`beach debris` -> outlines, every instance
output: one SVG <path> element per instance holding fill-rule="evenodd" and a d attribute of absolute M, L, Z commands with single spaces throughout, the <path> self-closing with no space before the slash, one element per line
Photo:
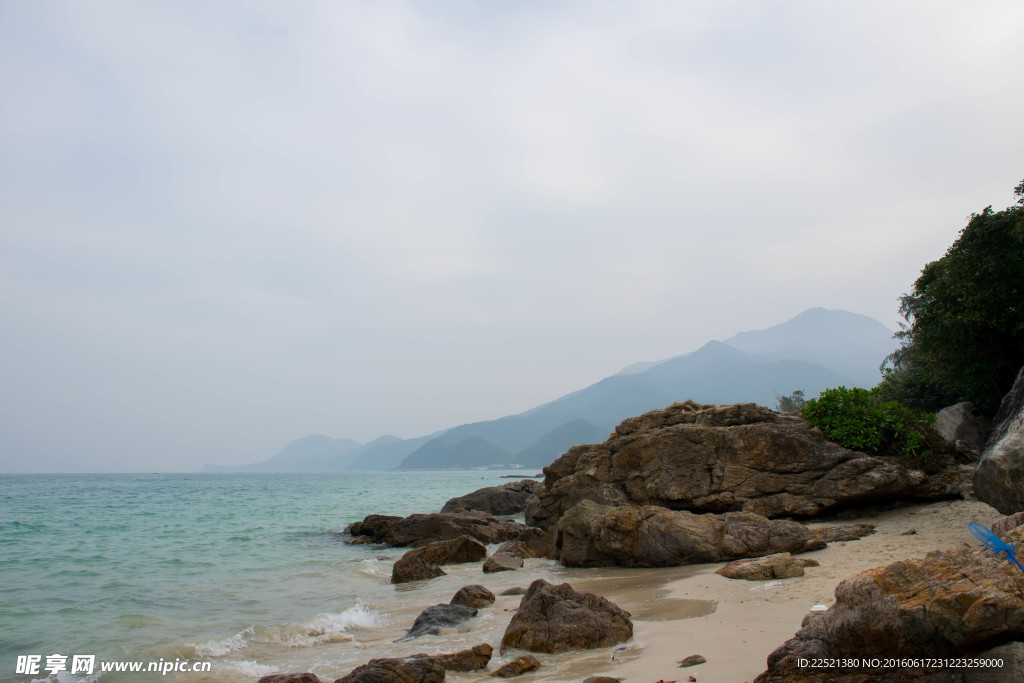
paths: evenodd
<path fill-rule="evenodd" d="M 694 683 L 698 680 L 697 679 L 695 676 L 691 675 L 688 677 L 688 681 L 692 683 Z"/>
<path fill-rule="evenodd" d="M 1001 551 L 1006 553 L 1008 563 L 1012 562 L 1024 571 L 1024 567 L 1017 559 L 1015 555 L 1013 546 L 1004 541 L 989 529 L 981 524 L 973 522 L 967 524 L 973 535 L 981 541 L 998 555 Z"/>
<path fill-rule="evenodd" d="M 492 646 L 486 643 L 482 643 L 465 650 L 450 654 L 433 655 L 442 665 L 446 670 L 462 672 L 477 671 L 486 668 L 491 658 L 493 651 Z M 428 655 L 414 655 L 426 657 Z"/>
<path fill-rule="evenodd" d="M 913 529 L 913 528 L 901 533 L 900 535 L 905 536 L 915 535 L 917 534 L 916 529 Z"/>
<path fill-rule="evenodd" d="M 424 546 L 406 552 L 403 556 L 404 558 L 419 557 L 434 565 L 446 565 L 479 561 L 486 557 L 487 549 L 484 544 L 466 535 L 462 535 L 455 539 L 432 542 Z"/>
<path fill-rule="evenodd" d="M 704 657 L 698 654 L 694 654 L 687 657 L 680 661 L 679 662 L 680 668 L 685 668 L 701 664 L 707 661 Z"/>
<path fill-rule="evenodd" d="M 511 554 L 502 552 L 497 552 L 487 558 L 483 565 L 483 573 L 493 573 L 507 571 L 512 571 L 522 567 L 524 563 L 524 560 Z"/>
<path fill-rule="evenodd" d="M 493 593 L 484 586 L 477 584 L 471 584 L 463 587 L 454 595 L 449 604 L 459 604 L 474 608 L 482 608 L 487 607 L 494 603 L 496 599 Z"/>
<path fill-rule="evenodd" d="M 629 648 L 625 646 L 620 646 L 622 647 L 615 648 L 612 653 L 610 657 L 611 661 L 616 661 L 618 653 L 626 651 Z"/>
<path fill-rule="evenodd" d="M 514 647 L 536 652 L 558 653 L 573 649 L 591 649 L 612 646 L 628 640 L 633 636 L 633 626 L 629 613 L 602 597 L 591 593 L 576 592 L 568 583 L 553 585 L 542 579 L 537 579 L 529 587 L 502 638 L 501 652 Z"/>
<path fill-rule="evenodd" d="M 531 655 L 523 655 L 506 663 L 495 671 L 491 673 L 491 676 L 505 678 L 511 678 L 536 669 L 540 667 L 540 661 L 535 657 Z"/>
<path fill-rule="evenodd" d="M 799 559 L 794 557 L 789 553 L 778 553 L 759 558 L 737 560 L 729 563 L 718 569 L 715 573 L 729 578 L 756 581 L 791 578 L 803 576 L 805 564 Z"/>
<path fill-rule="evenodd" d="M 753 591 L 764 590 L 775 587 L 779 586 L 783 583 L 777 580 L 773 580 L 750 588 L 749 591 Z"/>
<path fill-rule="evenodd" d="M 816 604 L 811 607 L 809 611 L 816 612 L 823 612 L 828 610 L 828 606 L 821 604 Z"/>
<path fill-rule="evenodd" d="M 404 557 L 397 561 L 393 564 L 391 583 L 396 584 L 424 580 L 446 575 L 446 573 L 437 566 L 417 557 L 408 558 Z"/>

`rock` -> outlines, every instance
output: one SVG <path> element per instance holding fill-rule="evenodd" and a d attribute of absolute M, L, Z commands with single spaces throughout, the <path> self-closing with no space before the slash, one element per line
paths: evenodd
<path fill-rule="evenodd" d="M 458 604 L 473 608 L 481 608 L 489 606 L 494 603 L 496 599 L 493 593 L 484 586 L 477 584 L 463 586 L 454 596 L 451 600 L 450 604 Z"/>
<path fill-rule="evenodd" d="M 353 537 L 352 542 L 359 542 L 361 537 L 368 537 L 373 543 L 384 543 L 394 546 L 424 546 L 434 541 L 455 539 L 464 534 L 485 544 L 500 543 L 515 538 L 528 527 L 520 523 L 496 518 L 477 511 L 467 511 L 459 513 L 414 514 L 406 518 L 384 515 L 369 515 L 363 521 L 350 524 L 344 532 Z"/>
<path fill-rule="evenodd" d="M 506 678 L 511 678 L 536 669 L 540 667 L 540 663 L 538 659 L 531 655 L 523 655 L 508 662 L 492 673 L 491 676 Z"/>
<path fill-rule="evenodd" d="M 679 664 L 680 668 L 685 668 L 697 665 L 703 663 L 707 661 L 704 657 L 698 654 L 694 654 L 687 657 L 680 661 Z"/>
<path fill-rule="evenodd" d="M 797 635 L 769 655 L 768 670 L 755 679 L 760 683 L 813 679 L 810 670 L 799 668 L 799 659 L 861 657 L 870 652 L 872 657 L 979 657 L 994 644 L 1024 639 L 1024 573 L 987 549 L 962 545 L 948 550 L 931 552 L 925 558 L 906 560 L 864 572 L 841 582 L 835 590 L 835 603 L 826 611 L 809 613 Z M 840 666 L 827 671 L 833 680 L 887 680 L 893 669 L 868 669 L 846 670 Z M 928 672 L 899 669 L 907 681 Z M 1024 538 L 1024 529 L 1009 534 L 1012 543 Z"/>
<path fill-rule="evenodd" d="M 808 567 L 817 567 L 821 565 L 817 560 L 805 558 L 799 558 L 799 560 L 805 568 Z"/>
<path fill-rule="evenodd" d="M 557 653 L 573 649 L 588 649 L 611 646 L 631 639 L 633 630 L 630 614 L 604 598 L 591 593 L 578 593 L 567 582 L 556 586 L 538 578 L 529 587 L 502 638 L 501 651 L 517 648 L 538 652 Z"/>
<path fill-rule="evenodd" d="M 321 679 L 313 673 L 289 673 L 285 674 L 276 674 L 264 676 L 259 679 L 257 683 L 322 683 Z"/>
<path fill-rule="evenodd" d="M 796 414 L 780 414 L 754 404 L 703 406 L 692 403 L 674 405 L 623 421 L 604 444 L 575 446 L 546 468 L 544 484 L 526 510 L 527 523 L 547 530 L 582 499 L 613 507 L 628 505 L 652 506 L 695 512 L 752 512 L 771 518 L 788 516 L 810 517 L 834 510 L 902 499 L 933 500 L 958 496 L 959 472 L 951 449 L 934 454 L 929 468 L 934 474 L 915 469 L 900 459 L 866 455 L 824 440 L 819 430 L 809 426 Z"/>
<path fill-rule="evenodd" d="M 624 679 L 605 676 L 592 676 L 584 679 L 583 683 L 619 683 Z"/>
<path fill-rule="evenodd" d="M 875 533 L 875 525 L 868 523 L 853 524 L 836 526 L 817 527 L 813 531 L 816 537 L 827 543 L 856 540 L 865 536 Z"/>
<path fill-rule="evenodd" d="M 1002 537 L 1014 529 L 1024 524 L 1024 512 L 1020 512 L 997 519 L 990 527 L 993 532 Z"/>
<path fill-rule="evenodd" d="M 1024 642 L 1014 641 L 996 647 L 979 654 L 979 659 L 1002 660 L 1002 667 L 968 669 L 964 674 L 964 683 L 1005 683 L 1009 681 L 1024 681 Z"/>
<path fill-rule="evenodd" d="M 338 679 L 333 683 L 439 683 L 445 680 L 446 672 L 444 668 L 437 658 L 431 657 L 416 656 L 404 658 L 385 658 L 372 660 L 367 664 L 358 667 L 344 677 Z"/>
<path fill-rule="evenodd" d="M 906 531 L 901 533 L 900 535 L 905 536 L 916 535 L 916 529 L 910 529 Z"/>
<path fill-rule="evenodd" d="M 801 552 L 826 547 L 809 528 L 798 522 L 768 519 L 755 513 L 696 514 L 651 506 L 604 506 L 584 500 L 566 513 L 556 527 L 558 559 L 563 565 L 573 567 L 618 566 L 633 567 L 658 567 L 726 561 L 781 552 Z"/>
<path fill-rule="evenodd" d="M 523 559 L 510 554 L 498 552 L 487 558 L 483 565 L 483 572 L 488 573 L 492 573 L 515 570 L 522 567 L 524 563 Z"/>
<path fill-rule="evenodd" d="M 497 552 L 503 552 L 523 558 L 531 558 L 546 557 L 550 552 L 550 536 L 548 532 L 537 528 L 527 528 L 513 540 L 506 542 L 497 548 Z"/>
<path fill-rule="evenodd" d="M 491 645 L 485 643 L 451 654 L 433 655 L 447 671 L 465 672 L 481 670 L 486 668 L 492 656 L 493 650 Z"/>
<path fill-rule="evenodd" d="M 540 486 L 539 482 L 532 479 L 524 479 L 497 486 L 483 488 L 468 494 L 448 500 L 440 512 L 452 512 L 458 509 L 478 510 L 493 515 L 513 515 L 521 513 L 525 508 L 527 501 Z"/>
<path fill-rule="evenodd" d="M 391 583 L 396 584 L 429 579 L 447 574 L 437 566 L 429 563 L 418 557 L 404 557 L 396 561 L 393 566 Z"/>
<path fill-rule="evenodd" d="M 992 425 L 971 402 L 963 402 L 942 409 L 935 414 L 934 428 L 945 441 L 955 446 L 959 445 L 958 452 L 961 448 L 966 452 L 973 451 L 976 455 L 984 446 L 990 429 Z"/>
<path fill-rule="evenodd" d="M 487 549 L 485 545 L 470 537 L 464 535 L 452 540 L 435 541 L 424 546 L 406 552 L 403 557 L 407 558 L 414 557 L 419 557 L 434 565 L 445 565 L 481 561 L 487 554 Z"/>
<path fill-rule="evenodd" d="M 513 587 L 501 592 L 500 595 L 504 596 L 508 596 L 523 595 L 526 593 L 526 588 L 519 586 Z"/>
<path fill-rule="evenodd" d="M 761 580 L 783 579 L 803 576 L 805 566 L 801 560 L 793 557 L 790 553 L 779 553 L 760 558 L 739 560 L 731 562 L 719 569 L 714 573 L 730 578 L 756 581 Z"/>
<path fill-rule="evenodd" d="M 439 604 L 427 608 L 419 614 L 403 640 L 428 635 L 440 635 L 441 627 L 454 627 L 477 615 L 477 609 L 460 604 Z"/>
<path fill-rule="evenodd" d="M 1005 396 L 993 421 L 993 427 L 979 459 L 974 481 L 974 492 L 978 499 L 991 505 L 1004 515 L 1010 515 L 1024 510 L 1024 368 L 1022 368 L 1010 392 Z"/>

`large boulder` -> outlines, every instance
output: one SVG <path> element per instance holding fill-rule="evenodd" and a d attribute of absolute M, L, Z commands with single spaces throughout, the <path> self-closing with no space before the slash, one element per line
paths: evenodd
<path fill-rule="evenodd" d="M 602 597 L 594 594 L 577 592 L 567 583 L 553 585 L 542 579 L 537 579 L 530 585 L 502 638 L 501 653 L 512 647 L 538 652 L 557 653 L 573 649 L 590 649 L 614 645 L 632 638 L 633 628 L 629 613 Z"/>
<path fill-rule="evenodd" d="M 985 444 L 991 425 L 990 421 L 970 402 L 963 402 L 944 408 L 936 413 L 933 426 L 936 432 L 947 442 L 954 445 L 959 453 L 978 455 Z"/>
<path fill-rule="evenodd" d="M 841 664 L 827 670 L 830 679 L 855 681 L 892 680 L 893 668 L 846 668 L 840 663 L 869 656 L 873 658 L 982 657 L 995 645 L 1024 639 L 1024 573 L 988 549 L 963 545 L 949 550 L 929 553 L 925 558 L 901 561 L 861 573 L 840 583 L 835 590 L 836 603 L 825 612 L 809 613 L 797 635 L 768 656 L 768 670 L 757 678 L 758 683 L 771 683 L 796 680 L 821 681 L 822 669 L 801 668 L 800 662 L 827 659 Z M 897 670 L 903 680 L 974 680 L 960 671 L 959 677 L 929 678 L 934 674 L 948 675 L 954 672 L 906 669 Z M 1024 539 L 1024 528 L 1008 534 L 1011 543 Z"/>
<path fill-rule="evenodd" d="M 446 573 L 437 566 L 417 557 L 402 557 L 393 565 L 391 583 L 396 584 L 425 580 L 446 575 Z"/>
<path fill-rule="evenodd" d="M 536 528 L 528 528 L 513 540 L 503 543 L 495 552 L 511 554 L 523 558 L 535 558 L 548 556 L 550 549 L 550 534 L 546 531 Z"/>
<path fill-rule="evenodd" d="M 405 658 L 384 658 L 372 660 L 368 663 L 358 667 L 344 677 L 338 679 L 333 683 L 440 683 L 445 680 L 446 670 L 438 659 L 434 657 L 413 656 Z"/>
<path fill-rule="evenodd" d="M 1006 516 L 1024 510 L 1024 368 L 1022 368 L 1010 392 L 1005 396 L 993 421 L 993 427 L 978 463 L 974 481 L 974 492 L 978 499 L 990 504 Z"/>
<path fill-rule="evenodd" d="M 724 561 L 784 552 L 801 552 L 826 547 L 813 531 L 799 522 L 769 519 L 754 513 L 697 514 L 660 507 L 627 505 L 615 507 L 584 500 L 568 511 L 556 525 L 557 558 L 564 566 L 581 567 L 608 566 L 643 567 L 659 567 Z"/>
<path fill-rule="evenodd" d="M 514 515 L 523 512 L 528 500 L 540 486 L 540 482 L 530 479 L 525 479 L 496 486 L 483 488 L 468 494 L 448 500 L 440 512 L 453 512 L 459 509 L 468 509 L 481 511 L 493 515 Z"/>
<path fill-rule="evenodd" d="M 468 536 L 464 535 L 451 540 L 435 541 L 424 546 L 407 551 L 403 556 L 404 558 L 419 557 L 434 565 L 445 565 L 481 561 L 487 554 L 487 549 L 484 544 Z"/>
<path fill-rule="evenodd" d="M 484 544 L 500 543 L 515 538 L 527 528 L 523 524 L 494 517 L 478 511 L 468 511 L 459 513 L 445 513 L 413 514 L 406 518 L 386 515 L 369 515 L 363 521 L 351 523 L 344 532 L 351 536 L 350 543 L 385 543 L 392 546 L 424 546 L 435 541 L 456 539 L 464 534 Z"/>
<path fill-rule="evenodd" d="M 478 584 L 473 584 L 462 587 L 451 599 L 450 604 L 459 604 L 474 608 L 483 608 L 489 606 L 494 603 L 496 599 L 494 595 L 490 590 L 483 586 Z"/>
<path fill-rule="evenodd" d="M 427 608 L 419 614 L 403 640 L 414 638 L 424 635 L 440 635 L 442 628 L 450 628 L 458 625 L 477 615 L 477 609 L 461 604 L 439 604 Z"/>
<path fill-rule="evenodd" d="M 922 471 L 897 458 L 870 456 L 824 440 L 821 433 L 794 414 L 781 414 L 754 404 L 708 406 L 687 402 L 624 420 L 605 443 L 573 447 L 545 469 L 545 483 L 527 507 L 526 522 L 547 529 L 578 502 L 586 499 L 607 506 L 641 505 L 696 512 L 751 512 L 770 517 L 809 517 L 833 510 L 901 499 L 931 500 L 958 496 L 959 474 L 951 448 L 930 458 L 929 472 Z"/>
<path fill-rule="evenodd" d="M 447 671 L 463 672 L 476 671 L 486 668 L 494 651 L 491 645 L 484 643 L 456 653 L 433 655 Z"/>
<path fill-rule="evenodd" d="M 524 563 L 523 559 L 511 554 L 501 552 L 497 552 L 489 557 L 483 564 L 482 569 L 484 573 L 493 573 L 507 571 L 513 571 L 522 567 Z"/>

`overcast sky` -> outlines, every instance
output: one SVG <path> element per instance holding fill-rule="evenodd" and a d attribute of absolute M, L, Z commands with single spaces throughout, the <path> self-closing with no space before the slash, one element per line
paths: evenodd
<path fill-rule="evenodd" d="M 296 438 L 315 433 L 366 441 L 385 433 L 413 437 L 462 423 L 515 413 L 583 387 L 629 364 L 689 352 L 711 339 L 777 324 L 810 307 L 843 308 L 896 327 L 898 302 L 926 262 L 940 257 L 974 211 L 1011 205 L 1024 160 L 1024 2 L 1002 2 L 430 2 L 0 1 L 0 471 L 189 471 L 208 463 L 237 464 L 266 459 Z"/>

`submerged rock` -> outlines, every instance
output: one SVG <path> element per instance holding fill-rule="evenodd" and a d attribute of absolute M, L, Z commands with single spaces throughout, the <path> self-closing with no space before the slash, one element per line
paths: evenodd
<path fill-rule="evenodd" d="M 445 680 L 446 670 L 436 657 L 415 656 L 404 658 L 389 658 L 373 659 L 368 663 L 360 666 L 342 678 L 338 679 L 333 683 L 440 683 Z"/>
<path fill-rule="evenodd" d="M 492 573 L 515 570 L 521 568 L 524 563 L 523 559 L 507 553 L 498 552 L 487 558 L 482 567 L 484 573 Z"/>
<path fill-rule="evenodd" d="M 540 663 L 538 659 L 531 655 L 523 655 L 506 663 L 491 674 L 491 676 L 505 678 L 509 678 L 521 675 L 524 673 L 538 669 L 540 667 Z"/>
<path fill-rule="evenodd" d="M 1010 392 L 1005 396 L 993 421 L 993 427 L 980 457 L 974 479 L 974 493 L 978 499 L 991 505 L 1006 516 L 1024 510 L 1024 368 L 1022 368 Z"/>
<path fill-rule="evenodd" d="M 474 608 L 481 608 L 486 607 L 494 603 L 496 599 L 494 595 L 490 590 L 483 586 L 478 584 L 473 584 L 462 587 L 451 599 L 450 604 L 459 604 Z"/>
<path fill-rule="evenodd" d="M 312 673 L 297 673 L 275 674 L 261 677 L 257 683 L 323 683 L 319 677 Z"/>
<path fill-rule="evenodd" d="M 590 501 L 582 501 L 566 513 L 556 527 L 559 560 L 564 566 L 583 567 L 605 566 L 658 567 L 725 561 L 782 552 L 801 552 L 823 548 L 825 544 L 804 524 L 785 520 L 771 520 L 753 513 L 697 514 L 652 506 L 602 506 Z"/>
<path fill-rule="evenodd" d="M 367 542 L 384 543 L 394 546 L 424 546 L 434 541 L 451 540 L 465 535 L 485 544 L 499 543 L 513 539 L 528 528 L 520 523 L 501 519 L 476 511 L 467 511 L 459 513 L 445 513 L 413 514 L 406 518 L 384 515 L 369 515 L 363 521 L 350 524 L 344 532 L 352 536 L 351 543 Z"/>
<path fill-rule="evenodd" d="M 441 628 L 456 626 L 477 615 L 477 609 L 461 604 L 439 604 L 427 608 L 418 615 L 412 626 L 407 632 L 405 639 L 409 639 L 425 635 L 440 635 Z"/>
<path fill-rule="evenodd" d="M 517 648 L 538 652 L 557 653 L 573 649 L 589 649 L 614 645 L 632 638 L 633 628 L 629 613 L 602 597 L 594 594 L 577 592 L 567 583 L 553 585 L 539 578 L 530 585 L 502 638 L 501 651 Z"/>
<path fill-rule="evenodd" d="M 536 528 L 527 528 L 513 540 L 503 543 L 496 551 L 510 554 L 522 558 L 533 558 L 546 557 L 550 552 L 550 534 L 546 531 Z"/>
<path fill-rule="evenodd" d="M 611 507 L 637 505 L 695 512 L 753 512 L 770 518 L 787 516 L 808 517 L 839 509 L 901 499 L 932 500 L 959 496 L 959 472 L 951 451 L 934 454 L 927 473 L 913 468 L 900 459 L 867 455 L 824 440 L 820 432 L 795 415 L 778 413 L 754 404 L 710 406 L 687 402 L 624 420 L 605 443 L 573 447 L 545 469 L 545 483 L 526 509 L 526 523 L 547 529 L 583 499 Z"/>
<path fill-rule="evenodd" d="M 448 671 L 464 672 L 477 671 L 486 668 L 492 656 L 493 648 L 489 644 L 483 643 L 455 653 L 449 654 L 427 655 L 423 654 L 415 655 L 413 657 L 429 657 L 435 659 Z"/>
<path fill-rule="evenodd" d="M 423 546 L 406 552 L 403 557 L 407 558 L 418 557 L 434 565 L 445 565 L 481 561 L 487 554 L 487 549 L 485 545 L 468 536 L 464 535 L 451 540 L 435 541 Z"/>
<path fill-rule="evenodd" d="M 440 512 L 453 512 L 459 509 L 476 510 L 493 515 L 515 515 L 523 512 L 528 500 L 540 486 L 540 483 L 532 479 L 525 479 L 496 486 L 483 488 L 468 494 L 448 500 Z"/>
<path fill-rule="evenodd" d="M 877 658 L 982 657 L 996 644 L 1024 640 L 1024 573 L 987 549 L 962 545 L 948 550 L 931 552 L 923 559 L 905 560 L 864 572 L 841 582 L 835 590 L 835 604 L 826 611 L 808 614 L 798 634 L 768 656 L 768 670 L 757 678 L 758 683 L 770 683 L 797 680 L 815 680 L 820 671 L 800 667 L 800 660 L 862 658 L 868 653 Z M 844 669 L 840 666 L 827 670 L 830 677 L 846 680 L 883 680 L 893 669 Z M 948 681 L 975 680 L 974 673 L 900 669 L 900 674 L 908 680 L 941 680 L 927 677 L 943 673 Z M 1024 529 L 1008 536 L 1012 543 L 1024 538 Z"/>
<path fill-rule="evenodd" d="M 396 584 L 429 579 L 447 574 L 437 566 L 428 562 L 421 558 L 417 557 L 404 557 L 396 561 L 392 569 L 391 583 Z"/>

